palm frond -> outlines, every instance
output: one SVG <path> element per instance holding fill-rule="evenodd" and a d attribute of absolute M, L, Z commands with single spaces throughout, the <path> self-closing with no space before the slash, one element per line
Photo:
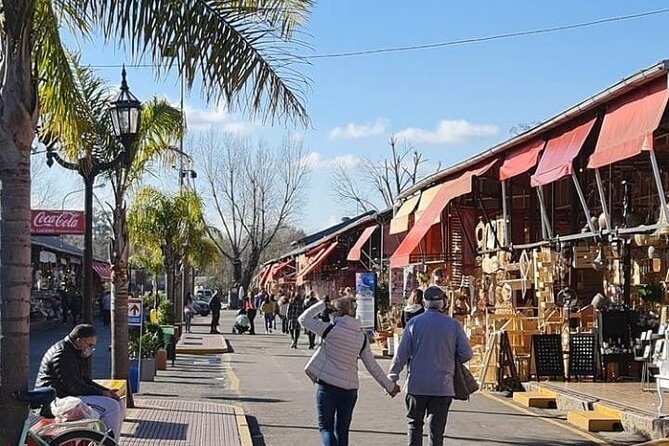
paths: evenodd
<path fill-rule="evenodd" d="M 294 53 L 298 43 L 292 37 L 294 28 L 312 5 L 311 0 L 259 0 L 253 1 L 211 0 L 184 0 L 178 3 L 172 0 L 88 0 L 88 10 L 107 39 L 115 38 L 127 43 L 132 54 L 138 58 L 148 54 L 160 68 L 158 74 L 175 67 L 184 77 L 189 89 L 198 77 L 207 100 L 220 100 L 266 119 L 284 119 L 308 125 L 304 94 L 309 82 L 292 67 L 301 61 Z"/>

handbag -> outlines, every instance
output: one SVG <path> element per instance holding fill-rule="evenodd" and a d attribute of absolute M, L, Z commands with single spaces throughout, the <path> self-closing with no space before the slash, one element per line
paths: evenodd
<path fill-rule="evenodd" d="M 461 360 L 456 357 L 455 360 L 455 370 L 453 382 L 454 386 L 454 399 L 466 401 L 469 400 L 471 394 L 479 390 L 479 386 L 476 380 L 469 370 L 464 365 Z"/>

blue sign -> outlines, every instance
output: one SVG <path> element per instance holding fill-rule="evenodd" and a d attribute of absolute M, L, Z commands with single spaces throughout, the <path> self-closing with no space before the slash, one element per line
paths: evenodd
<path fill-rule="evenodd" d="M 143 319 L 143 307 L 141 299 L 128 299 L 128 326 L 141 326 Z"/>
<path fill-rule="evenodd" d="M 377 280 L 376 273 L 372 272 L 362 272 L 360 273 L 356 273 L 356 301 L 357 305 L 356 316 L 360 321 L 363 328 L 374 330 L 375 320 L 376 315 L 375 306 L 375 300 L 376 284 Z"/>

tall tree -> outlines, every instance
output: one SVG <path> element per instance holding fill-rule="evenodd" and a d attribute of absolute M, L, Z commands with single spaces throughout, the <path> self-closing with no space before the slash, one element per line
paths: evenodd
<path fill-rule="evenodd" d="M 231 263 L 233 268 L 233 280 L 240 283 L 247 289 L 261 258 L 279 232 L 293 221 L 298 216 L 302 202 L 302 193 L 309 171 L 308 165 L 304 161 L 304 153 L 301 145 L 286 140 L 279 147 L 272 149 L 261 143 L 254 144 L 249 140 L 210 132 L 202 135 L 198 143 L 201 158 L 204 165 L 206 188 L 203 195 L 215 211 L 216 223 L 209 229 L 221 255 Z"/>
<path fill-rule="evenodd" d="M 177 8 L 171 0 L 0 0 L 0 174 L 0 308 L 0 409 L 5 415 L 0 427 L 0 444 L 16 444 L 28 406 L 12 399 L 12 393 L 26 387 L 28 368 L 28 320 L 30 300 L 30 151 L 41 108 L 64 115 L 62 134 L 70 134 L 72 142 L 81 140 L 75 134 L 88 132 L 90 123 L 78 117 L 88 106 L 70 95 L 73 80 L 69 58 L 60 38 L 60 30 L 66 27 L 78 37 L 90 38 L 97 29 L 105 39 L 125 43 L 132 56 L 148 56 L 156 63 L 158 75 L 175 68 L 184 75 L 186 86 L 191 88 L 196 78 L 202 83 L 202 91 L 207 99 L 226 101 L 267 118 L 290 119 L 303 123 L 308 122 L 302 96 L 304 81 L 289 64 L 301 59 L 292 56 L 295 30 L 303 24 L 314 0 L 182 0 Z M 49 92 L 49 97 L 37 96 L 38 86 Z"/>
<path fill-rule="evenodd" d="M 175 195 L 170 195 L 149 186 L 145 186 L 138 190 L 132 201 L 128 216 L 128 227 L 131 244 L 149 252 L 149 257 L 154 257 L 160 253 L 167 276 L 167 298 L 175 303 L 175 267 L 185 257 L 193 253 L 190 249 L 196 249 L 207 243 L 202 240 L 205 236 L 205 231 L 203 215 L 203 205 L 199 197 L 193 192 L 189 190 L 183 190 Z M 179 307 L 174 311 L 181 311 Z"/>
<path fill-rule="evenodd" d="M 355 212 L 365 212 L 375 209 L 386 209 L 393 206 L 398 195 L 407 188 L 416 183 L 421 174 L 421 168 L 426 162 L 421 153 L 413 147 L 405 143 L 401 148 L 396 138 L 391 136 L 388 143 L 390 152 L 388 157 L 378 160 L 373 160 L 366 158 L 357 166 L 351 167 L 343 163 L 339 163 L 335 165 L 332 178 L 334 196 L 352 206 Z"/>

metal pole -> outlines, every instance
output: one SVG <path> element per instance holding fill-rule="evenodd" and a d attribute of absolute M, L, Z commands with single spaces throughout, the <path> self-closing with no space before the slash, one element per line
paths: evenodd
<path fill-rule="evenodd" d="M 661 179 L 661 177 L 657 161 L 656 156 L 653 150 L 649 150 L 649 152 L 653 174 L 658 192 L 660 202 L 661 206 L 661 210 L 660 217 L 663 216 L 666 222 L 669 222 L 669 216 L 667 208 L 667 203 Z"/>
<path fill-rule="evenodd" d="M 576 174 L 572 169 L 571 176 L 577 192 L 582 207 L 589 227 L 594 236 L 597 232 L 591 220 L 591 215 L 587 205 L 586 201 Z"/>
<path fill-rule="evenodd" d="M 542 224 L 542 235 L 545 241 L 552 238 L 552 231 L 549 224 L 549 221 L 545 206 L 543 190 L 543 186 L 537 186 L 537 193 L 539 201 L 540 207 L 540 212 Z"/>
<path fill-rule="evenodd" d="M 599 195 L 602 206 L 602 210 L 604 214 L 606 223 L 606 228 L 609 232 L 611 229 L 611 223 L 610 216 L 608 208 L 607 201 L 603 187 L 603 185 L 599 168 L 596 168 L 595 173 L 596 181 Z"/>
<path fill-rule="evenodd" d="M 502 203 L 502 209 L 503 213 L 504 225 L 503 244 L 505 248 L 509 246 L 509 225 L 507 203 L 506 184 L 506 180 L 501 181 Z"/>
<path fill-rule="evenodd" d="M 93 314 L 93 298 L 92 243 L 93 197 L 93 184 L 95 179 L 94 175 L 84 176 L 85 190 L 85 219 L 84 242 L 84 248 L 83 265 L 84 271 L 83 294 L 83 305 L 82 322 L 88 324 L 92 324 Z"/>

